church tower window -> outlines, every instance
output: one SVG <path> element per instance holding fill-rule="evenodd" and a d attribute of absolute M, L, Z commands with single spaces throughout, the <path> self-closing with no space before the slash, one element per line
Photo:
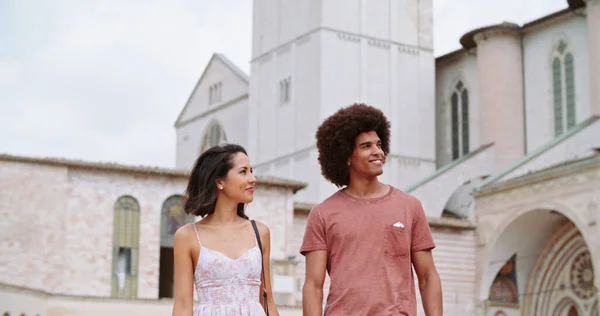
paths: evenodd
<path fill-rule="evenodd" d="M 209 126 L 207 130 L 204 135 L 200 151 L 201 153 L 210 148 L 214 146 L 218 145 L 227 141 L 225 133 L 222 127 L 218 122 L 214 121 Z"/>
<path fill-rule="evenodd" d="M 554 135 L 558 136 L 567 130 L 575 126 L 576 122 L 575 82 L 574 79 L 574 58 L 572 53 L 568 51 L 568 46 L 562 39 L 556 46 L 553 54 L 552 65 L 553 102 L 554 122 Z"/>
<path fill-rule="evenodd" d="M 469 152 L 469 97 L 468 90 L 460 80 L 455 87 L 454 91 L 451 96 L 451 121 L 452 143 L 452 156 L 453 160 L 456 159 Z"/>
<path fill-rule="evenodd" d="M 112 297 L 133 298 L 137 297 L 137 283 L 139 247 L 140 213 L 140 206 L 136 199 L 130 196 L 122 196 L 117 199 L 114 209 L 113 232 Z"/>
<path fill-rule="evenodd" d="M 222 84 L 223 83 L 219 82 L 214 84 L 209 87 L 209 105 L 211 105 L 222 101 Z"/>
<path fill-rule="evenodd" d="M 287 77 L 279 81 L 279 97 L 280 105 L 288 104 L 291 100 L 291 77 Z"/>

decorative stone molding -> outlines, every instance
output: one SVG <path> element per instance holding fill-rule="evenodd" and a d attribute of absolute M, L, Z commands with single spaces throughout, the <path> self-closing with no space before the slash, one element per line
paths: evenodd
<path fill-rule="evenodd" d="M 417 55 L 419 54 L 419 50 L 415 48 L 407 46 L 398 45 L 397 49 L 398 49 L 399 52 L 413 55 Z"/>
<path fill-rule="evenodd" d="M 477 224 L 476 235 L 476 246 L 479 247 L 485 247 L 490 241 L 491 236 L 493 231 L 495 230 L 497 225 L 494 225 L 494 220 L 492 219 L 489 221 L 480 222 Z"/>
<path fill-rule="evenodd" d="M 275 50 L 275 54 L 278 56 L 289 52 L 290 50 L 291 52 L 292 44 L 293 43 L 289 43 L 284 45 L 280 47 L 279 47 Z"/>
<path fill-rule="evenodd" d="M 415 159 L 402 157 L 400 158 L 399 159 L 399 163 L 402 165 L 407 165 L 418 166 L 421 164 L 421 160 L 417 159 Z"/>
<path fill-rule="evenodd" d="M 273 54 L 270 52 L 268 52 L 257 58 L 255 61 L 257 61 L 262 64 L 269 62 L 273 58 Z"/>
<path fill-rule="evenodd" d="M 520 26 L 514 23 L 505 22 L 500 24 L 475 29 L 465 34 L 460 38 L 460 42 L 464 49 L 471 49 L 477 46 L 481 39 L 486 39 L 490 36 L 492 36 L 515 33 L 513 34 L 519 34 Z M 478 39 L 474 38 L 479 35 Z M 505 30 L 509 33 L 504 33 Z"/>
<path fill-rule="evenodd" d="M 304 35 L 297 38 L 294 45 L 299 46 L 309 42 L 311 38 L 311 33 Z"/>
<path fill-rule="evenodd" d="M 593 156 L 571 161 L 537 171 L 496 183 L 489 184 L 473 194 L 477 199 L 485 196 L 491 197 L 503 192 L 513 190 L 521 190 L 520 197 L 531 197 L 531 193 L 536 193 L 541 190 L 554 189 L 564 192 L 566 184 L 573 185 L 584 185 L 594 187 L 591 182 L 596 182 L 600 181 L 600 173 L 596 170 L 600 170 L 600 155 Z"/>
<path fill-rule="evenodd" d="M 588 225 L 591 226 L 595 226 L 597 223 L 598 217 L 598 213 L 600 213 L 600 208 L 599 210 L 598 204 L 595 198 L 593 197 L 592 197 L 587 205 L 586 209 L 588 214 L 587 213 Z"/>
<path fill-rule="evenodd" d="M 354 42 L 358 42 L 357 43 L 361 42 L 361 38 L 357 36 L 352 35 L 347 33 L 337 32 L 337 37 L 342 40 Z"/>
<path fill-rule="evenodd" d="M 389 42 L 373 39 L 369 39 L 368 42 L 369 45 L 372 46 L 385 49 L 389 49 L 391 45 L 390 44 Z"/>
<path fill-rule="evenodd" d="M 480 45 L 493 37 L 504 36 L 508 36 L 519 37 L 520 33 L 518 29 L 506 28 L 493 28 L 495 29 L 486 30 L 481 32 L 474 35 L 473 39 L 477 45 Z"/>
<path fill-rule="evenodd" d="M 564 298 L 577 297 L 581 300 L 586 301 L 593 299 L 595 290 L 593 284 L 594 278 L 592 264 L 588 247 L 580 232 L 572 222 L 567 222 L 555 232 L 542 251 L 533 267 L 531 275 L 527 283 L 526 292 L 538 294 L 525 296 L 522 313 L 526 315 L 555 315 L 556 310 L 560 311 L 573 305 L 580 306 L 574 302 L 566 303 Z"/>

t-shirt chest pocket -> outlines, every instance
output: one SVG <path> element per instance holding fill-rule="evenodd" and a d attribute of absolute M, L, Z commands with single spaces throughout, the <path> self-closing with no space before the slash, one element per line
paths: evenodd
<path fill-rule="evenodd" d="M 410 252 L 410 229 L 403 224 L 399 222 L 389 226 L 385 228 L 384 248 L 384 252 L 393 258 L 397 258 L 406 257 Z"/>

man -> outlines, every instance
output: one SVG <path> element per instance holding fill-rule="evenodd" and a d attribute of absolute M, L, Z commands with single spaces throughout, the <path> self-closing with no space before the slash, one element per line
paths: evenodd
<path fill-rule="evenodd" d="M 417 307 L 412 267 L 416 272 L 425 313 L 428 316 L 442 315 L 442 298 L 441 283 L 433 261 L 431 251 L 435 246 L 421 203 L 415 198 L 391 186 L 379 182 L 378 178 L 383 172 L 383 166 L 390 147 L 390 123 L 380 110 L 363 104 L 355 104 L 338 111 L 323 122 L 316 134 L 321 172 L 324 177 L 341 189 L 312 209 L 309 215 L 305 234 L 300 253 L 306 257 L 306 277 L 303 289 L 303 311 L 305 316 L 322 315 L 323 287 L 326 270 L 329 274 L 331 283 L 325 311 L 326 316 L 371 315 L 403 315 L 416 316 Z"/>

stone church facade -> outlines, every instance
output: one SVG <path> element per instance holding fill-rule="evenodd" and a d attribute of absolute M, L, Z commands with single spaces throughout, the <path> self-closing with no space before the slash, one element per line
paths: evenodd
<path fill-rule="evenodd" d="M 282 315 L 301 315 L 301 288 L 304 278 L 304 260 L 298 253 L 309 209 L 336 189 L 320 177 L 313 134 L 319 122 L 338 108 L 359 101 L 380 107 L 392 122 L 392 148 L 382 180 L 418 198 L 424 206 L 437 246 L 433 253 L 443 286 L 444 315 L 526 316 L 598 315 L 600 249 L 598 220 L 600 209 L 600 0 L 568 0 L 565 9 L 522 25 L 504 23 L 476 29 L 461 37 L 461 50 L 433 58 L 432 1 L 370 2 L 358 0 L 289 2 L 275 8 L 265 0 L 255 0 L 251 72 L 249 77 L 221 54 L 214 54 L 175 123 L 177 141 L 175 170 L 0 155 L 0 208 L 2 231 L 0 289 L 3 315 L 128 315 L 134 312 L 150 315 L 169 315 L 172 304 L 171 232 L 192 219 L 181 215 L 179 197 L 186 183 L 186 171 L 202 150 L 224 141 L 245 145 L 259 179 L 255 200 L 248 208 L 249 215 L 268 224 L 272 232 L 273 288 Z"/>

